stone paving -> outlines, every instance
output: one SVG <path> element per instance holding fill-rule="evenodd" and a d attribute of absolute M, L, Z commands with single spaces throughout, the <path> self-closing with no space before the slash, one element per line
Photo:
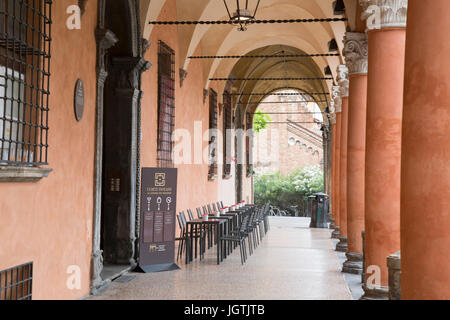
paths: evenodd
<path fill-rule="evenodd" d="M 138 299 L 163 300 L 286 300 L 352 300 L 352 293 L 342 273 L 339 257 L 334 250 L 334 242 L 330 239 L 331 231 L 324 229 L 309 229 L 309 219 L 302 218 L 274 217 L 270 221 L 271 229 L 253 255 L 249 257 L 245 266 L 241 266 L 239 250 L 237 250 L 220 265 L 216 265 L 215 250 L 211 250 L 203 261 L 197 261 L 189 265 L 179 264 L 182 270 L 151 274 L 127 273 L 136 277 L 128 283 L 113 282 L 102 294 L 89 299 L 108 300 Z"/>

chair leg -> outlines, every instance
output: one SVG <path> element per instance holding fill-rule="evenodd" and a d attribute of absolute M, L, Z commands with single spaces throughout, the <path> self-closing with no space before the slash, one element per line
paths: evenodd
<path fill-rule="evenodd" d="M 243 243 L 243 245 L 244 257 L 246 261 L 248 259 L 246 246 L 245 237 L 244 237 L 242 241 Z"/>
<path fill-rule="evenodd" d="M 251 234 L 249 232 L 248 237 L 248 241 L 249 249 L 250 257 L 253 253 L 253 246 Z"/>
<path fill-rule="evenodd" d="M 244 253 L 243 249 L 244 250 L 242 246 L 242 239 L 239 243 L 239 250 L 241 253 L 241 262 L 243 266 L 245 262 L 244 259 Z"/>

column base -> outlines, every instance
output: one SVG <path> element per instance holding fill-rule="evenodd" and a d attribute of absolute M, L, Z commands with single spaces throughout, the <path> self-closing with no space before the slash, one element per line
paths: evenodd
<path fill-rule="evenodd" d="M 333 239 L 339 239 L 340 235 L 340 228 L 339 226 L 335 226 L 334 230 L 331 237 Z"/>
<path fill-rule="evenodd" d="M 348 252 L 347 254 L 346 252 L 347 261 L 344 262 L 342 272 L 347 273 L 359 275 L 361 275 L 363 271 L 363 255 L 359 253 L 352 253 Z"/>
<path fill-rule="evenodd" d="M 387 257 L 387 262 L 389 273 L 389 300 L 401 300 L 401 252 L 399 251 L 394 254 Z"/>
<path fill-rule="evenodd" d="M 370 288 L 370 289 L 365 285 L 362 286 L 362 287 L 364 291 L 364 295 L 359 299 L 362 300 L 389 300 L 389 288 L 387 287 L 382 286 L 374 288 Z"/>
<path fill-rule="evenodd" d="M 339 237 L 339 242 L 336 246 L 336 251 L 341 252 L 342 252 L 346 253 L 348 250 L 348 246 L 347 237 Z"/>

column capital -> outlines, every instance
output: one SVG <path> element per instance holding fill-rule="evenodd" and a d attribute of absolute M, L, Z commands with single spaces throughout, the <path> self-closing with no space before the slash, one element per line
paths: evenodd
<path fill-rule="evenodd" d="M 337 82 L 339 86 L 340 90 L 340 96 L 341 98 L 345 98 L 349 96 L 349 80 L 348 76 L 349 74 L 349 70 L 346 65 L 339 65 L 337 68 Z"/>
<path fill-rule="evenodd" d="M 343 54 L 345 58 L 346 64 L 348 68 L 349 74 L 367 74 L 368 70 L 368 38 L 366 33 L 346 32 L 344 39 L 344 47 Z"/>
<path fill-rule="evenodd" d="M 330 103 L 329 107 L 330 109 L 329 118 L 330 116 L 330 122 L 333 124 L 337 123 L 336 122 L 336 111 L 335 104 L 334 100 L 331 100 Z"/>
<path fill-rule="evenodd" d="M 361 18 L 363 20 L 367 20 L 367 31 L 386 28 L 406 28 L 408 0 L 358 0 L 363 10 Z"/>
<path fill-rule="evenodd" d="M 335 112 L 336 113 L 341 113 L 342 111 L 342 101 L 340 91 L 340 86 L 333 86 L 332 89 L 332 100 L 334 104 Z"/>

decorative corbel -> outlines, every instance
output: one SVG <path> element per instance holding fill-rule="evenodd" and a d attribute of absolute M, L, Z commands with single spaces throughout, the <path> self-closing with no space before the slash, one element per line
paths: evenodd
<path fill-rule="evenodd" d="M 188 74 L 187 71 L 181 68 L 179 69 L 180 83 L 180 89 L 183 85 L 183 83 L 186 78 Z"/>

